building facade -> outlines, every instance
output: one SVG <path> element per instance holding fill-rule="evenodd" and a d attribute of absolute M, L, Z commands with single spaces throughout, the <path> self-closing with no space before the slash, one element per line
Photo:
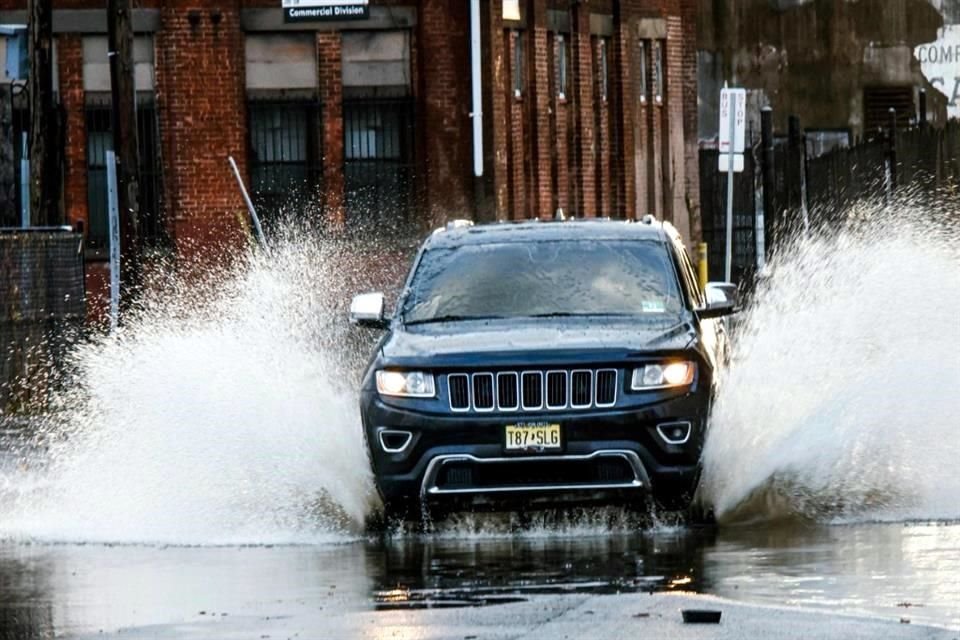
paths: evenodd
<path fill-rule="evenodd" d="M 915 52 L 918 46 L 935 40 L 943 21 L 939 9 L 940 0 L 733 0 L 721 3 L 710 0 L 699 0 L 698 79 L 701 94 L 699 136 L 709 146 L 717 137 L 719 92 L 724 83 L 749 89 L 755 137 L 759 137 L 758 108 L 768 105 L 773 109 L 775 130 L 786 133 L 788 116 L 797 115 L 806 131 L 809 153 L 816 154 L 838 145 L 845 146 L 860 138 L 872 136 L 889 124 L 889 110 L 894 108 L 899 127 L 919 120 L 920 90 L 925 90 L 928 122 L 943 123 L 946 117 L 944 89 L 925 78 Z"/>
<path fill-rule="evenodd" d="M 697 234 L 697 175 L 696 0 L 482 0 L 483 177 L 473 175 L 469 0 L 371 0 L 366 19 L 285 23 L 280 0 L 139 0 L 134 11 L 134 70 L 138 94 L 143 236 L 182 255 L 198 254 L 240 237 L 243 202 L 226 160 L 233 156 L 267 222 L 283 214 L 350 224 L 407 221 L 428 228 L 452 217 L 496 220 L 567 215 L 635 218 L 648 213 L 673 221 L 688 238 Z M 68 223 L 84 223 L 93 275 L 105 253 L 107 237 L 105 152 L 110 143 L 109 78 L 104 2 L 95 0 L 54 0 L 55 77 L 64 124 L 65 176 L 63 209 Z M 23 98 L 25 0 L 0 0 L 3 69 L 14 116 L 4 135 L 19 163 L 26 118 Z M 19 220 L 18 198 L 9 198 L 0 214 L 5 225 Z"/>

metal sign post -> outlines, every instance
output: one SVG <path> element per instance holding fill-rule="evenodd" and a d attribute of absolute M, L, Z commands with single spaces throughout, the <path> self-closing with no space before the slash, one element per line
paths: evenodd
<path fill-rule="evenodd" d="M 105 153 L 106 159 L 108 211 L 109 251 L 110 286 L 110 324 L 111 332 L 115 331 L 118 325 L 120 284 L 120 229 L 117 182 L 117 169 L 115 152 L 109 148 Z"/>
<path fill-rule="evenodd" d="M 21 227 L 26 228 L 31 226 L 30 191 L 30 162 L 29 155 L 28 134 L 24 131 L 22 139 L 20 169 L 21 175 L 20 179 L 21 195 L 21 200 L 20 204 L 21 212 Z"/>
<path fill-rule="evenodd" d="M 733 227 L 733 202 L 734 172 L 743 172 L 744 164 L 746 93 L 745 89 L 735 89 L 725 88 L 721 90 L 719 136 L 719 170 L 727 173 L 726 243 L 725 252 L 725 281 L 730 282 L 732 278 Z"/>

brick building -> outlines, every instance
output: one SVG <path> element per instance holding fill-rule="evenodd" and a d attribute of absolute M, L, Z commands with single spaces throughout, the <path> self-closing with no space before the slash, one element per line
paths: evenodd
<path fill-rule="evenodd" d="M 696 0 L 482 0 L 484 177 L 473 178 L 469 0 L 371 0 L 368 19 L 285 24 L 279 0 L 139 0 L 134 11 L 136 84 L 138 91 L 144 236 L 190 254 L 237 236 L 243 203 L 225 159 L 234 156 L 267 220 L 281 210 L 343 221 L 408 219 L 426 228 L 450 217 L 470 217 L 483 220 L 553 216 L 559 208 L 569 215 L 629 217 L 650 213 L 672 220 L 686 236 L 697 236 L 697 177 Z M 84 221 L 92 260 L 101 259 L 106 239 L 105 152 L 110 130 L 106 22 L 103 0 L 54 0 L 56 84 L 66 124 L 64 211 L 69 222 Z M 17 41 L 26 18 L 25 0 L 0 0 L 0 36 L 7 39 L 6 82 L 18 83 Z M 19 160 L 24 117 L 14 94 L 13 153 Z M 19 212 L 5 204 L 0 225 L 19 220 Z"/>

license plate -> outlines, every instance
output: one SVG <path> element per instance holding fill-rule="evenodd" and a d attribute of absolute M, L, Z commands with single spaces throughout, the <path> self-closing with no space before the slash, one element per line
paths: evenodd
<path fill-rule="evenodd" d="M 506 425 L 505 430 L 505 450 L 510 451 L 533 449 L 538 450 L 557 450 L 561 448 L 561 424 L 539 423 L 521 423 L 513 425 Z"/>

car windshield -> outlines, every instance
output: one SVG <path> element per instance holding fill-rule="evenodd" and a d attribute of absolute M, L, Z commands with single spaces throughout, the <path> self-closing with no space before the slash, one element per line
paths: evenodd
<path fill-rule="evenodd" d="M 410 324 L 456 320 L 503 318 L 612 315 L 663 319 L 681 313 L 682 302 L 667 250 L 662 243 L 653 240 L 601 241 L 564 240 L 532 243 L 495 243 L 431 249 L 424 253 L 401 307 L 404 322 Z"/>

